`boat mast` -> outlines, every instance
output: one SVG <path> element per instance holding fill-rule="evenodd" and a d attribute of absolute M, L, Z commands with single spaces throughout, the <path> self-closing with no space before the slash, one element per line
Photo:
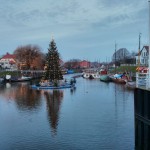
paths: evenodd
<path fill-rule="evenodd" d="M 115 41 L 115 43 L 115 75 L 116 73 L 116 51 L 117 45 Z"/>

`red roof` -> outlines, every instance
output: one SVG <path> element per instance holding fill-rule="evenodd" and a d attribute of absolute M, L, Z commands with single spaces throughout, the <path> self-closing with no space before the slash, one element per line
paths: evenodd
<path fill-rule="evenodd" d="M 0 59 L 12 59 L 10 58 L 14 59 L 15 57 L 15 55 L 11 54 L 10 55 L 7 51 L 6 55 L 5 55 Z"/>

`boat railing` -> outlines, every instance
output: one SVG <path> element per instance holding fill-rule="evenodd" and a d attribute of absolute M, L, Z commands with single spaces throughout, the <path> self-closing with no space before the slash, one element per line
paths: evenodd
<path fill-rule="evenodd" d="M 136 75 L 136 87 L 139 88 L 143 88 L 147 89 L 148 87 L 149 81 L 148 83 L 149 79 L 149 75 L 150 74 L 146 73 L 137 72 Z"/>

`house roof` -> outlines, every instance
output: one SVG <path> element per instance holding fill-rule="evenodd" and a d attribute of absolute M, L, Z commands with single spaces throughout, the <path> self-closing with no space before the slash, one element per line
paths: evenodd
<path fill-rule="evenodd" d="M 143 48 L 139 51 L 141 52 L 138 52 L 136 56 L 138 56 L 140 54 L 141 56 L 141 53 L 143 50 L 145 48 L 149 55 L 149 46 L 143 46 Z"/>
<path fill-rule="evenodd" d="M 147 51 L 148 53 L 149 51 L 149 46 L 144 46 L 143 49 L 145 48 Z"/>
<path fill-rule="evenodd" d="M 15 55 L 11 54 L 10 55 L 7 51 L 6 55 L 5 55 L 0 59 L 12 59 L 10 58 L 15 59 Z"/>

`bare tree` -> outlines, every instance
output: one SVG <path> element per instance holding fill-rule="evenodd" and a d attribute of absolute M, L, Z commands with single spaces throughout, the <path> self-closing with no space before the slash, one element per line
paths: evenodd
<path fill-rule="evenodd" d="M 32 67 L 36 64 L 37 67 L 42 64 L 43 56 L 43 55 L 40 49 L 37 45 L 28 45 L 24 46 L 20 46 L 17 48 L 16 49 L 14 52 L 17 61 L 19 66 L 22 65 L 26 66 L 26 69 L 31 69 L 31 67 Z"/>
<path fill-rule="evenodd" d="M 68 69 L 76 69 L 80 67 L 79 62 L 81 61 L 78 59 L 72 59 L 68 61 L 63 65 Z"/>

